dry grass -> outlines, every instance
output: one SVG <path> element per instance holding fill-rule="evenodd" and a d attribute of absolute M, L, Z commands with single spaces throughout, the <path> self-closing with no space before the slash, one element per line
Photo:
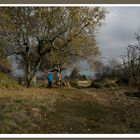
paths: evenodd
<path fill-rule="evenodd" d="M 56 88 L 52 89 L 40 88 L 30 88 L 28 89 L 22 89 L 19 91 L 4 90 L 0 90 L 0 133 L 140 133 L 140 113 L 139 109 L 140 105 L 140 101 L 139 98 L 133 98 L 125 95 L 123 90 L 113 90 L 89 89 L 60 89 Z"/>

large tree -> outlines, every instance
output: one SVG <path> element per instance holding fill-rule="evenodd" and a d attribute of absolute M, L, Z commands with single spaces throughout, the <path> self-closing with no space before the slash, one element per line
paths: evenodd
<path fill-rule="evenodd" d="M 60 66 L 61 65 L 71 64 L 76 61 L 83 59 L 85 59 L 91 62 L 95 59 L 95 56 L 99 54 L 99 50 L 96 45 L 95 34 L 95 30 L 101 25 L 102 21 L 105 17 L 106 12 L 105 9 L 98 7 L 74 7 L 76 8 L 68 7 L 42 7 L 44 8 L 38 7 L 10 7 L 6 8 L 1 6 L 0 11 L 0 15 L 1 19 L 0 24 L 0 36 L 8 56 L 11 55 L 19 55 L 19 57 L 25 70 L 27 87 L 29 86 L 34 76 L 39 69 L 43 69 L 50 68 L 56 64 Z"/>

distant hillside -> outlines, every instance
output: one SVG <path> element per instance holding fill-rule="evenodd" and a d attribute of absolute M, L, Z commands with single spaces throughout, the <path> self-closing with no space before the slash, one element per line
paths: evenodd
<path fill-rule="evenodd" d="M 9 89 L 13 90 L 11 89 L 16 90 L 21 89 L 21 86 L 13 79 L 9 76 L 5 74 L 0 72 L 0 89 Z"/>

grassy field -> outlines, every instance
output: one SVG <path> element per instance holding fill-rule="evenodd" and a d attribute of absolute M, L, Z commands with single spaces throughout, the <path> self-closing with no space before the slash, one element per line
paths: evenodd
<path fill-rule="evenodd" d="M 19 90 L 7 90 L 9 89 L 0 90 L 0 133 L 62 133 L 140 133 L 140 98 L 138 97 L 132 97 L 125 94 L 126 90 L 119 89 L 115 90 L 107 89 L 96 89 L 92 88 L 80 89 L 63 89 L 55 88 L 51 89 L 43 88 L 34 88 L 24 89 Z"/>

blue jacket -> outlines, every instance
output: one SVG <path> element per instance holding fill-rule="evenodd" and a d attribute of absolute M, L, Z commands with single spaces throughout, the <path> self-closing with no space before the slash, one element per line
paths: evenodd
<path fill-rule="evenodd" d="M 49 82 L 50 81 L 53 81 L 53 74 L 51 73 L 49 73 L 47 78 Z"/>

